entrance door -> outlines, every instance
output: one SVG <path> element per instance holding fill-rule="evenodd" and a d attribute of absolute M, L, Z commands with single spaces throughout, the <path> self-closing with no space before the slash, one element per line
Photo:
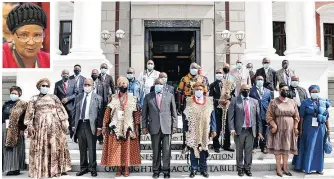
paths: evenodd
<path fill-rule="evenodd" d="M 168 84 L 177 87 L 182 77 L 186 75 L 189 71 L 190 64 L 193 62 L 200 64 L 200 41 L 199 36 L 200 38 L 199 28 L 146 28 L 145 50 L 145 54 L 146 58 L 145 63 L 145 67 L 148 60 L 151 59 L 154 61 L 156 70 L 167 73 L 168 77 Z"/>

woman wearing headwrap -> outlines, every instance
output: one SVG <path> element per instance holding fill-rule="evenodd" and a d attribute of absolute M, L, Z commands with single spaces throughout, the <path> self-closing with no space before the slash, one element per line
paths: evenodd
<path fill-rule="evenodd" d="M 328 118 L 329 120 L 329 114 L 328 109 L 331 105 L 328 99 L 321 98 L 319 97 L 320 87 L 317 85 L 313 85 L 309 87 L 309 90 L 311 98 L 303 100 L 300 107 L 300 117 L 301 121 L 299 148 L 298 156 L 294 157 L 293 165 L 295 165 L 295 169 L 303 171 L 306 173 L 316 172 L 319 174 L 323 174 L 324 162 L 324 146 L 325 140 L 326 135 L 330 135 Z"/>
<path fill-rule="evenodd" d="M 3 46 L 3 68 L 50 68 L 50 57 L 48 53 L 41 51 L 43 41 L 45 36 L 44 31 L 47 25 L 47 17 L 43 9 L 38 6 L 34 4 L 26 3 L 28 4 L 23 4 L 16 7 L 8 14 L 7 19 L 7 26 L 11 33 L 12 38 L 12 42 L 4 43 Z"/>
<path fill-rule="evenodd" d="M 62 175 L 71 170 L 71 162 L 68 148 L 66 135 L 68 127 L 68 116 L 64 107 L 58 97 L 52 94 L 48 94 L 50 87 L 50 81 L 46 77 L 37 82 L 36 87 L 41 93 L 32 97 L 28 104 L 24 122 L 28 130 L 28 137 L 30 140 L 29 163 L 29 176 L 33 178 L 52 177 L 56 177 Z"/>
<path fill-rule="evenodd" d="M 137 112 L 137 97 L 130 95 L 127 93 L 129 85 L 127 78 L 123 77 L 119 77 L 117 81 L 117 86 L 119 89 L 118 93 L 112 96 L 111 102 L 109 103 L 105 112 L 103 124 L 102 132 L 105 137 L 105 141 L 102 154 L 101 164 L 110 167 L 114 166 L 118 167 L 118 171 L 116 174 L 117 178 L 123 174 L 125 177 L 129 176 L 129 167 L 139 165 L 141 164 L 140 148 L 138 140 L 140 136 L 139 132 L 140 122 L 140 113 Z"/>
<path fill-rule="evenodd" d="M 278 176 L 282 177 L 282 170 L 285 175 L 292 176 L 288 169 L 288 161 L 289 153 L 296 155 L 298 152 L 297 147 L 298 129 L 299 115 L 297 105 L 295 101 L 287 97 L 289 89 L 288 85 L 284 83 L 280 83 L 279 88 L 280 96 L 272 100 L 269 105 L 266 115 L 266 121 L 270 128 L 270 132 L 268 132 L 268 137 L 267 144 L 268 152 L 275 155 L 276 161 L 276 172 Z M 283 158 L 283 167 L 280 165 Z"/>
<path fill-rule="evenodd" d="M 2 139 L 3 143 L 2 144 L 2 156 L 3 154 L 2 163 L 2 168 L 3 172 L 7 172 L 6 174 L 7 176 L 12 175 L 16 175 L 20 174 L 20 170 L 25 170 L 25 150 L 24 135 L 24 131 L 26 127 L 23 122 L 24 122 L 24 117 L 27 106 L 27 102 L 23 101 L 19 99 L 22 94 L 21 88 L 17 86 L 12 86 L 10 89 L 10 97 L 9 95 L 10 100 L 4 103 L 2 110 L 2 133 L 3 131 Z"/>

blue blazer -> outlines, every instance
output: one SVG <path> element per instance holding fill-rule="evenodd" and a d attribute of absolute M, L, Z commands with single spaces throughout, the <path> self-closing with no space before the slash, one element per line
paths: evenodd
<path fill-rule="evenodd" d="M 258 100 L 260 111 L 260 115 L 262 120 L 266 120 L 266 113 L 269 106 L 269 104 L 272 99 L 271 95 L 271 91 L 268 89 L 264 87 L 263 88 L 263 95 L 261 100 L 260 97 L 257 91 L 256 85 L 254 85 L 250 90 L 250 97 L 254 98 L 254 99 Z"/>

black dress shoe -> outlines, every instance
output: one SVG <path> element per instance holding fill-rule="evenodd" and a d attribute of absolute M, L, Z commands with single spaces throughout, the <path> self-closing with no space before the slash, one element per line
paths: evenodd
<path fill-rule="evenodd" d="M 209 176 L 209 174 L 205 171 L 200 173 L 202 174 L 201 175 L 205 177 L 206 178 L 210 177 Z"/>
<path fill-rule="evenodd" d="M 214 152 L 219 153 L 220 153 L 220 149 L 218 148 L 214 148 Z"/>
<path fill-rule="evenodd" d="M 79 171 L 77 174 L 76 172 L 76 176 L 81 176 L 89 172 L 87 171 L 89 170 L 83 170 Z"/>
<path fill-rule="evenodd" d="M 99 141 L 99 145 L 103 145 L 104 142 L 103 141 Z"/>
<path fill-rule="evenodd" d="M 158 173 L 154 173 L 152 177 L 152 178 L 156 179 L 159 178 L 160 174 Z"/>
<path fill-rule="evenodd" d="M 263 148 L 265 149 L 261 149 L 261 152 L 265 154 L 268 154 L 268 152 L 267 148 Z"/>
<path fill-rule="evenodd" d="M 222 148 L 226 151 L 234 152 L 236 150 L 229 148 Z"/>
<path fill-rule="evenodd" d="M 283 171 L 283 175 L 284 174 L 288 176 L 292 176 L 292 175 L 289 171 L 287 172 Z"/>
<path fill-rule="evenodd" d="M 63 176 L 67 175 L 67 172 L 63 172 L 62 174 L 61 172 L 61 176 Z"/>
<path fill-rule="evenodd" d="M 164 178 L 170 178 L 170 174 L 164 174 Z"/>
<path fill-rule="evenodd" d="M 243 170 L 238 170 L 238 176 L 242 176 L 240 177 L 244 176 L 244 174 Z"/>
<path fill-rule="evenodd" d="M 245 174 L 250 177 L 252 176 L 252 174 L 250 170 L 245 170 Z"/>
<path fill-rule="evenodd" d="M 91 174 L 92 177 L 96 177 L 97 176 L 97 172 L 96 171 L 92 171 Z"/>
<path fill-rule="evenodd" d="M 196 172 L 192 171 L 191 172 L 189 176 L 190 178 L 194 178 L 196 174 L 194 173 Z"/>

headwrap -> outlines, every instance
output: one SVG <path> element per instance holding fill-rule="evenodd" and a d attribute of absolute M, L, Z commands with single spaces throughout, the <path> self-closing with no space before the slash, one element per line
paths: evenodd
<path fill-rule="evenodd" d="M 127 86 L 129 86 L 129 82 L 128 79 L 122 76 L 120 76 L 117 81 L 117 87 L 119 87 L 123 85 L 123 83 L 127 84 Z"/>
<path fill-rule="evenodd" d="M 320 87 L 317 85 L 311 85 L 308 89 L 310 93 L 313 89 L 316 89 L 319 93 L 320 91 Z"/>
<path fill-rule="evenodd" d="M 36 85 L 37 89 L 40 89 L 42 83 L 44 82 L 48 83 L 49 87 L 51 83 L 50 83 L 49 79 L 45 78 L 43 78 L 39 80 Z"/>
<path fill-rule="evenodd" d="M 42 8 L 34 4 L 28 3 L 17 6 L 13 9 L 8 15 L 6 23 L 7 23 L 8 28 L 12 33 L 16 31 L 19 28 L 25 25 L 38 25 L 45 29 L 47 25 L 47 18 L 46 14 Z"/>

